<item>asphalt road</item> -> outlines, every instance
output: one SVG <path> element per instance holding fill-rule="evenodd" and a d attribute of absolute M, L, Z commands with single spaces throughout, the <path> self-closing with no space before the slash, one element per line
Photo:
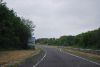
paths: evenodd
<path fill-rule="evenodd" d="M 41 60 L 37 62 L 37 64 L 33 67 L 100 67 L 100 65 L 90 62 L 86 60 L 82 59 L 78 57 L 73 56 L 66 52 L 59 50 L 61 49 L 51 48 L 47 46 L 43 47 L 43 48 L 45 52 L 45 54 Z"/>

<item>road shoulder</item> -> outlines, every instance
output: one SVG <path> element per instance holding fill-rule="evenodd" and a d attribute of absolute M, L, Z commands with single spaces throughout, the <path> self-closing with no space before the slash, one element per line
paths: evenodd
<path fill-rule="evenodd" d="M 69 53 L 70 54 L 75 55 L 73 56 L 77 56 L 86 60 L 96 63 L 100 65 L 100 55 L 98 55 L 87 53 L 79 51 L 72 50 L 70 49 L 64 48 L 64 51 Z"/>

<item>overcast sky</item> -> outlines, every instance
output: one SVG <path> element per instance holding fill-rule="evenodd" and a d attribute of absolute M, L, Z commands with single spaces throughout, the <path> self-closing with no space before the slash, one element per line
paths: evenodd
<path fill-rule="evenodd" d="M 35 35 L 33 35 L 37 38 L 46 38 L 55 37 L 59 37 L 63 35 L 76 35 L 80 33 L 95 29 L 99 28 L 100 26 L 100 0 L 5 0 L 3 1 L 7 2 L 7 6 L 11 9 L 13 8 L 16 13 L 17 11 L 17 15 L 21 17 L 23 16 L 24 17 L 27 19 L 29 19 L 33 21 L 36 26 L 35 31 L 34 30 Z"/>

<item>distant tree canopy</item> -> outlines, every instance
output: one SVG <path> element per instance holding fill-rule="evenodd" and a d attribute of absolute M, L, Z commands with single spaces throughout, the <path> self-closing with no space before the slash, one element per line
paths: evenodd
<path fill-rule="evenodd" d="M 44 44 L 48 44 L 48 38 L 39 38 L 41 39 L 38 39 L 37 38 L 36 43 Z"/>
<path fill-rule="evenodd" d="M 74 42 L 76 45 L 77 46 L 85 48 L 91 48 L 96 49 L 94 48 L 99 49 L 100 49 L 100 28 L 98 29 L 93 31 L 89 31 L 85 33 L 80 34 L 75 37 L 75 41 Z"/>
<path fill-rule="evenodd" d="M 63 46 L 61 45 L 66 46 L 71 46 L 83 48 L 87 48 L 96 49 L 100 49 L 100 27 L 99 29 L 91 31 L 85 32 L 87 33 L 82 33 L 78 35 L 74 36 L 62 36 L 59 38 L 57 39 L 53 38 L 47 39 L 46 37 L 44 41 L 42 38 L 41 39 L 37 39 L 37 43 L 44 44 L 53 45 Z M 42 42 L 43 43 L 41 43 L 41 42 Z"/>
<path fill-rule="evenodd" d="M 25 19 L 18 17 L 14 11 L 9 9 L 6 5 L 5 3 L 0 3 L 0 49 L 27 49 L 28 47 L 28 40 L 32 35 L 32 31 L 34 31 L 34 25 L 32 25 L 32 21 L 31 21 L 27 19 Z"/>

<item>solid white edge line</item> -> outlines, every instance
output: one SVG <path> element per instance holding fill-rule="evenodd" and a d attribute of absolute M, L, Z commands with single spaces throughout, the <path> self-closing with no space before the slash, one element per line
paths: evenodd
<path fill-rule="evenodd" d="M 43 57 L 34 65 L 32 66 L 34 67 L 38 66 L 40 62 L 42 62 L 45 57 L 46 57 L 47 53 L 45 50 L 45 53 Z"/>
<path fill-rule="evenodd" d="M 99 63 L 89 60 L 79 56 L 66 52 L 64 52 L 72 56 L 79 58 L 92 63 L 98 65 L 100 65 Z"/>

